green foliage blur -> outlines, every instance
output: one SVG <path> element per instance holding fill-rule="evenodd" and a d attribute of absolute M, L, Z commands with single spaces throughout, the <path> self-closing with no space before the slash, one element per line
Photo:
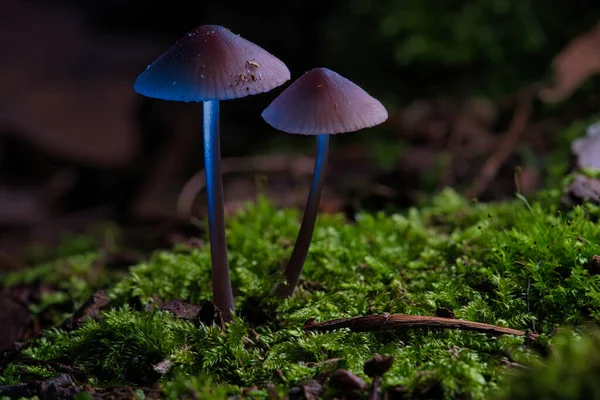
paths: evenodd
<path fill-rule="evenodd" d="M 374 90 L 393 87 L 398 88 L 398 93 L 389 95 L 389 102 L 418 94 L 424 95 L 439 92 L 441 88 L 483 93 L 494 98 L 514 91 L 524 83 L 543 79 L 551 70 L 552 59 L 570 40 L 594 26 L 600 19 L 600 4 L 581 0 L 567 1 L 523 0 L 349 0 L 342 5 L 342 10 L 324 22 L 322 28 L 326 43 L 323 56 L 332 68 L 347 73 Z"/>
<path fill-rule="evenodd" d="M 558 333 L 552 340 L 552 352 L 549 358 L 543 363 L 535 363 L 528 368 L 520 371 L 508 380 L 502 391 L 502 395 L 497 398 L 501 399 L 519 400 L 524 399 L 557 399 L 565 400 L 588 399 L 598 399 L 600 395 L 600 381 L 598 377 L 600 370 L 600 334 L 597 329 L 584 329 L 581 335 L 568 329 Z"/>

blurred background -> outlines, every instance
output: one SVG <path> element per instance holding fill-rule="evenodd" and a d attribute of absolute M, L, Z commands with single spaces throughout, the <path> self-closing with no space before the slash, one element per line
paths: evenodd
<path fill-rule="evenodd" d="M 301 0 L 250 2 L 85 0 L 57 1 L 3 0 L 0 15 L 0 244 L 3 263 L 33 243 L 55 244 L 65 232 L 80 232 L 108 220 L 132 229 L 136 237 L 154 238 L 185 229 L 189 214 L 201 218 L 204 211 L 201 105 L 152 100 L 136 94 L 131 86 L 139 73 L 179 38 L 200 24 L 221 24 L 274 54 L 288 65 L 294 79 L 313 67 L 327 67 L 352 80 L 384 103 L 391 118 L 380 127 L 334 137 L 321 211 L 345 213 L 350 219 L 357 210 L 398 210 L 417 204 L 448 185 L 470 198 L 491 201 L 514 196 L 517 190 L 526 195 L 557 184 L 571 166 L 570 140 L 582 133 L 565 128 L 600 115 L 600 2 L 587 0 Z M 313 166 L 314 139 L 286 134 L 268 127 L 259 114 L 288 84 L 268 93 L 221 103 L 222 152 L 227 213 L 263 193 L 279 206 L 304 206 Z"/>

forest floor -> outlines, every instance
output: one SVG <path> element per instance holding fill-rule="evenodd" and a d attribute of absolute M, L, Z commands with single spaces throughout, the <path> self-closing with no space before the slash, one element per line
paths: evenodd
<path fill-rule="evenodd" d="M 358 213 L 350 220 L 342 214 L 320 216 L 299 288 L 291 299 L 282 300 L 272 296 L 273 285 L 279 281 L 299 225 L 297 209 L 279 209 L 263 196 L 239 209 L 227 222 L 228 249 L 238 317 L 225 326 L 211 305 L 210 254 L 203 226 L 185 234 L 179 231 L 175 246 L 147 254 L 123 244 L 124 232 L 113 226 L 101 226 L 93 234 L 68 237 L 55 251 L 55 259 L 30 268 L 4 274 L 2 297 L 3 357 L 0 363 L 0 396 L 52 398 L 181 398 L 279 398 L 286 396 L 311 399 L 326 396 L 357 398 L 368 395 L 373 380 L 389 398 L 533 398 L 543 394 L 574 399 L 600 390 L 593 373 L 600 366 L 600 341 L 596 333 L 584 327 L 600 321 L 600 209 L 590 201 L 570 208 L 561 204 L 561 190 L 546 190 L 533 197 L 489 203 L 470 202 L 448 188 L 427 203 L 400 213 Z M 366 362 L 377 354 L 394 358 L 381 367 L 383 377 L 372 380 Z M 326 330 L 319 324 L 335 318 L 370 317 L 336 322 Z M 426 317 L 402 323 L 402 315 Z"/>

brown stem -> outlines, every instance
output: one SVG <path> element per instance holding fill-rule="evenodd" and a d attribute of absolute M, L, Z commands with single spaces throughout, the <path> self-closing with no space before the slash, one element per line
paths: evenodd
<path fill-rule="evenodd" d="M 380 394 L 382 379 L 382 377 L 378 376 L 373 377 L 373 382 L 371 391 L 370 391 L 368 399 L 371 400 L 376 400 L 380 399 Z"/>
<path fill-rule="evenodd" d="M 532 339 L 537 339 L 539 335 L 524 331 L 482 323 L 456 319 L 426 316 L 417 316 L 402 314 L 388 314 L 367 316 L 335 319 L 319 323 L 312 320 L 307 321 L 304 326 L 305 331 L 318 332 L 324 332 L 343 328 L 347 328 L 354 332 L 362 332 L 388 330 L 425 329 L 458 329 L 478 332 L 496 336 L 503 335 L 527 336 Z"/>
<path fill-rule="evenodd" d="M 484 164 L 478 176 L 472 184 L 465 197 L 471 198 L 476 197 L 485 191 L 496 176 L 500 168 L 509 156 L 514 152 L 527 128 L 532 112 L 534 98 L 538 89 L 538 84 L 536 84 L 523 88 L 519 94 L 517 108 L 514 113 L 509 126 L 500 143 Z"/>
<path fill-rule="evenodd" d="M 323 184 L 328 153 L 329 139 L 328 135 L 324 134 L 322 135 L 317 135 L 317 154 L 313 178 L 300 229 L 296 242 L 287 266 L 284 272 L 284 277 L 287 283 L 278 285 L 275 292 L 276 295 L 282 297 L 288 297 L 292 295 L 298 283 L 310 245 L 318 212 Z"/>
<path fill-rule="evenodd" d="M 203 122 L 205 166 L 205 172 L 208 200 L 208 214 L 210 246 L 212 269 L 213 303 L 222 313 L 225 322 L 231 321 L 234 311 L 234 303 L 227 257 L 224 212 L 224 201 L 221 168 L 219 116 L 219 100 L 203 101 Z"/>

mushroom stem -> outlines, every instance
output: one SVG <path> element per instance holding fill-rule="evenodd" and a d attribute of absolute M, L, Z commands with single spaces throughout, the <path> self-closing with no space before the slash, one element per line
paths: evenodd
<path fill-rule="evenodd" d="M 368 400 L 378 400 L 380 397 L 380 393 L 382 381 L 382 377 L 380 376 L 375 376 L 373 379 L 372 389 L 371 390 L 368 397 Z"/>
<path fill-rule="evenodd" d="M 288 297 L 292 295 L 298 283 L 311 241 L 318 212 L 321 195 L 324 181 L 325 167 L 327 161 L 329 145 L 329 135 L 322 134 L 316 136 L 317 146 L 317 153 L 312 182 L 299 233 L 291 256 L 284 272 L 284 278 L 288 284 L 280 284 L 275 291 L 276 295 L 282 297 Z"/>
<path fill-rule="evenodd" d="M 233 297 L 227 259 L 224 214 L 224 203 L 220 153 L 219 100 L 203 101 L 203 126 L 205 171 L 208 202 L 209 231 L 212 266 L 213 304 L 222 312 L 224 321 L 230 321 L 234 310 Z"/>

